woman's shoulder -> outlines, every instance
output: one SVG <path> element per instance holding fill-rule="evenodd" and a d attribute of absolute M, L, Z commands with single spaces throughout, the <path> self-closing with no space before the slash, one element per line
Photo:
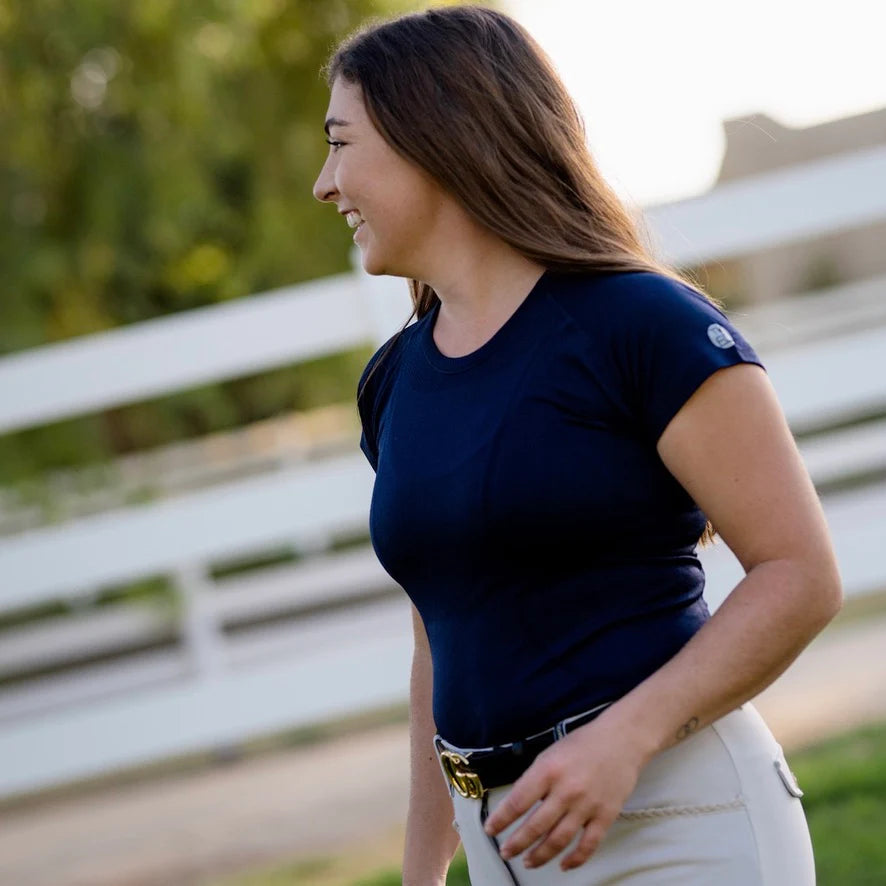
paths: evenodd
<path fill-rule="evenodd" d="M 672 322 L 699 315 L 713 319 L 725 320 L 725 315 L 717 304 L 686 282 L 656 271 L 632 271 L 597 273 L 590 272 L 560 273 L 554 276 L 552 293 L 560 304 L 580 325 L 593 324 L 594 328 L 619 328 L 625 323 L 634 328 L 645 326 L 655 327 L 662 322 Z"/>
<path fill-rule="evenodd" d="M 373 354 L 368 361 L 361 374 L 357 387 L 359 399 L 366 396 L 373 401 L 378 392 L 384 389 L 392 378 L 409 343 L 416 333 L 418 323 L 413 323 L 396 332 L 383 343 Z"/>

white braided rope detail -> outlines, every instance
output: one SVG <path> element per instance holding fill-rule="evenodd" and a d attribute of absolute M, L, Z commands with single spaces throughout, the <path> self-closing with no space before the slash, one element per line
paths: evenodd
<path fill-rule="evenodd" d="M 631 821 L 674 817 L 681 816 L 692 816 L 702 814 L 714 813 L 742 808 L 745 804 L 741 797 L 737 797 L 730 801 L 717 804 L 657 807 L 634 810 L 622 811 L 617 818 L 621 820 Z"/>

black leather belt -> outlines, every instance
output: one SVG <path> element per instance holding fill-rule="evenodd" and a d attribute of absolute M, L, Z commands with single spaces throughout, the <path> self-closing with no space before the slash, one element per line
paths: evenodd
<path fill-rule="evenodd" d="M 541 752 L 570 732 L 590 722 L 606 709 L 612 702 L 606 702 L 580 714 L 562 720 L 554 726 L 523 740 L 494 747 L 478 749 L 461 749 L 449 744 L 439 735 L 435 736 L 435 745 L 445 777 L 455 790 L 464 797 L 479 799 L 489 790 L 512 783 L 517 780 Z"/>

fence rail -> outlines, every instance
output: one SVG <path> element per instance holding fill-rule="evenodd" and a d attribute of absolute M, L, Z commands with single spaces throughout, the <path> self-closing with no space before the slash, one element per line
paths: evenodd
<path fill-rule="evenodd" d="M 653 235 L 653 241 L 668 261 L 684 266 L 732 258 L 777 245 L 782 245 L 879 221 L 886 217 L 886 188 L 877 185 L 886 180 L 886 147 L 879 146 L 815 160 L 725 183 L 698 197 L 650 208 L 646 213 Z"/>

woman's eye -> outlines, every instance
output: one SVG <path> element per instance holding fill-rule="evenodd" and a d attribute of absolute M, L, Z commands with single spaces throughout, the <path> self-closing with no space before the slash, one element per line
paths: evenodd
<path fill-rule="evenodd" d="M 333 150 L 336 150 L 344 144 L 343 142 L 326 138 L 326 143 L 333 147 Z"/>

